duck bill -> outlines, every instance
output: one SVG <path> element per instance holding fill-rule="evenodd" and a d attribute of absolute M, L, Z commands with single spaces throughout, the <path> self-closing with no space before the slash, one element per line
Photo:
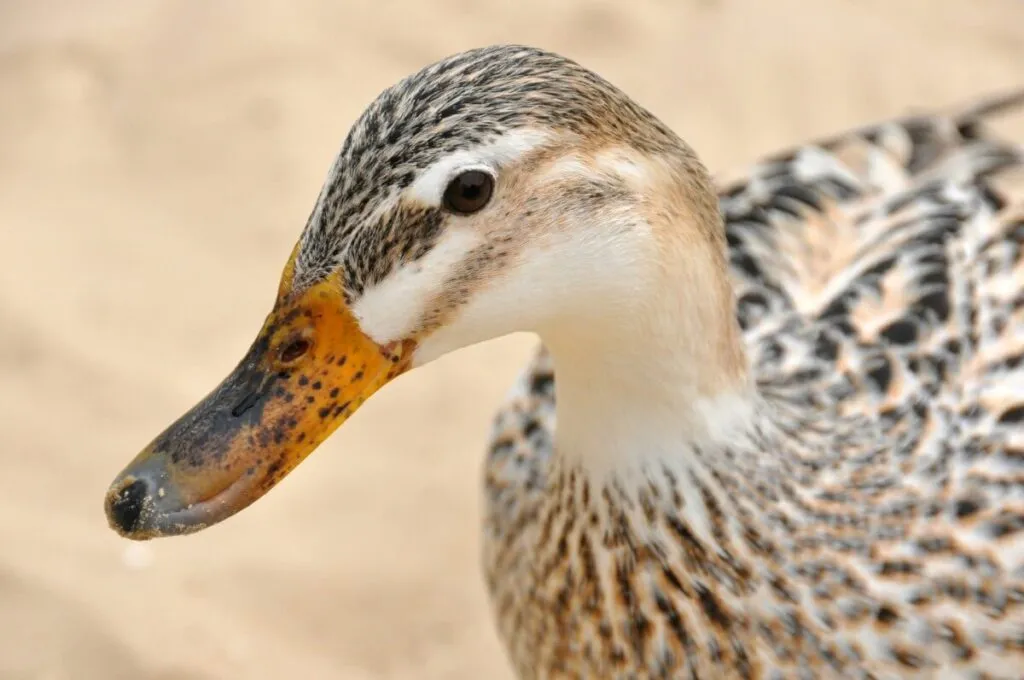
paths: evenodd
<path fill-rule="evenodd" d="M 289 292 L 292 264 L 288 263 L 275 306 L 245 357 L 219 386 L 159 435 L 117 476 L 106 496 L 105 508 L 110 526 L 124 537 L 138 540 L 196 532 L 232 516 L 263 496 L 289 473 L 381 387 L 406 369 L 413 346 L 410 341 L 382 347 L 363 333 L 346 305 L 338 274 L 298 293 Z"/>

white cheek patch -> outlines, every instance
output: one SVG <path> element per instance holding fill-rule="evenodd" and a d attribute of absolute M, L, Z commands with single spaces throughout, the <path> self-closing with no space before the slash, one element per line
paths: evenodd
<path fill-rule="evenodd" d="M 382 281 L 368 288 L 354 306 L 353 311 L 363 331 L 380 344 L 405 338 L 416 329 L 426 314 L 428 302 L 443 293 L 443 286 L 470 251 L 481 244 L 481 236 L 467 228 L 461 228 L 455 218 L 442 237 L 423 258 L 395 270 Z M 520 129 L 511 131 L 487 143 L 474 148 L 457 151 L 441 158 L 419 173 L 411 185 L 391 202 L 380 207 L 381 212 L 388 210 L 399 200 L 411 200 L 432 206 L 440 205 L 445 187 L 457 173 L 471 169 L 482 169 L 496 175 L 501 167 L 511 163 L 545 143 L 550 135 L 542 130 Z"/>
<path fill-rule="evenodd" d="M 380 345 L 406 338 L 416 329 L 427 311 L 427 304 L 442 291 L 445 282 L 472 249 L 480 244 L 481 238 L 477 233 L 469 229 L 451 226 L 426 255 L 418 260 L 399 267 L 378 283 L 366 289 L 353 308 L 353 312 L 363 332 Z"/>
<path fill-rule="evenodd" d="M 440 204 L 446 186 L 457 173 L 473 169 L 481 169 L 496 173 L 501 166 L 515 161 L 527 153 L 539 147 L 549 139 L 549 134 L 539 130 L 527 129 L 520 129 L 511 131 L 492 141 L 474 148 L 454 152 L 440 159 L 421 172 L 404 193 L 407 197 L 425 204 L 435 206 Z"/>
<path fill-rule="evenodd" d="M 639 256 L 631 237 L 616 228 L 600 231 L 581 224 L 571 229 L 535 239 L 515 257 L 516 263 L 488 281 L 438 328 L 422 339 L 414 355 L 413 366 L 423 365 L 461 348 L 518 332 L 533 332 L 548 336 L 562 328 L 576 326 L 578 318 L 566 314 L 567 309 L 590 315 L 595 319 L 606 317 L 609 308 L 621 308 L 630 304 L 635 295 L 633 288 L 650 260 Z M 618 323 L 619 316 L 608 317 L 611 323 Z M 617 276 L 608 277 L 608 271 L 618 272 Z"/>

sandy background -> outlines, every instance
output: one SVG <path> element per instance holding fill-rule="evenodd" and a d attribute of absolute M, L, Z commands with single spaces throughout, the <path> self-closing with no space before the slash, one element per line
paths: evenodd
<path fill-rule="evenodd" d="M 1024 82 L 1024 3 L 1019 0 L 757 0 L 509 1 L 356 2 L 240 0 L 3 0 L 0 4 L 0 680 L 143 680 L 425 678 L 509 678 L 478 574 L 477 534 L 481 449 L 492 411 L 534 340 L 517 337 L 474 348 L 405 378 L 380 394 L 281 486 L 249 511 L 201 535 L 138 546 L 119 539 L 106 528 L 100 501 L 110 479 L 143 444 L 217 382 L 241 356 L 270 306 L 280 271 L 347 127 L 376 93 L 408 72 L 459 49 L 499 41 L 527 42 L 562 51 L 607 75 L 683 133 L 715 169 L 732 168 L 786 143 L 877 117 L 949 102 Z"/>

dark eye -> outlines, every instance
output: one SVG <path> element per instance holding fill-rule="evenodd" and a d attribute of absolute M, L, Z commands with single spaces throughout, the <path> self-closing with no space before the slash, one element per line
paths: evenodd
<path fill-rule="evenodd" d="M 492 194 L 494 181 L 491 175 L 483 171 L 471 170 L 462 173 L 453 179 L 446 188 L 443 199 L 445 209 L 455 213 L 466 215 L 478 212 L 487 204 Z"/>
<path fill-rule="evenodd" d="M 289 363 L 295 361 L 306 353 L 310 347 L 310 342 L 304 339 L 296 339 L 285 345 L 281 350 L 279 355 L 282 362 Z"/>

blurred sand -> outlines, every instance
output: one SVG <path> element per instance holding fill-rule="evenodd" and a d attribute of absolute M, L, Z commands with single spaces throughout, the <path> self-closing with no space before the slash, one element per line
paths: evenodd
<path fill-rule="evenodd" d="M 679 130 L 715 169 L 733 168 L 783 144 L 871 119 L 1024 83 L 1024 4 L 1018 0 L 772 0 L 497 1 L 359 2 L 239 0 L 5 0 L 0 6 L 0 543 L 0 679 L 135 680 L 429 678 L 509 678 L 478 574 L 477 535 L 481 448 L 492 410 L 535 341 L 519 336 L 468 350 L 399 381 L 375 399 L 265 500 L 234 519 L 194 537 L 136 545 L 107 530 L 100 503 L 108 481 L 143 444 L 217 382 L 241 356 L 269 308 L 282 267 L 347 127 L 375 94 L 405 74 L 454 51 L 495 41 L 527 42 L 564 52 L 605 74 Z"/>

